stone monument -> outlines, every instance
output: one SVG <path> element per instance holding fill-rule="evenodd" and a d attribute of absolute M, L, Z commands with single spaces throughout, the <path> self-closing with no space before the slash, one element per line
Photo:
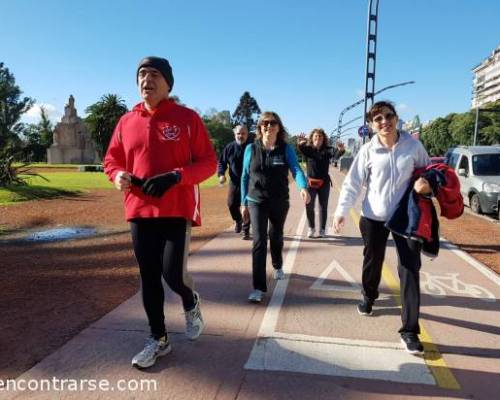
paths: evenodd
<path fill-rule="evenodd" d="M 55 126 L 53 136 L 53 143 L 47 150 L 47 159 L 49 164 L 95 164 L 100 162 L 95 144 L 82 119 L 77 116 L 77 112 L 74 104 L 75 100 L 72 94 L 70 96 L 68 102 L 65 106 L 65 112 L 60 122 Z"/>

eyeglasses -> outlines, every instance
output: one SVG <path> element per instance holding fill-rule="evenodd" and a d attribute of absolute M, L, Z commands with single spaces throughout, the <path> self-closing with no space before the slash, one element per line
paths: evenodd
<path fill-rule="evenodd" d="M 385 115 L 379 114 L 381 115 L 377 115 L 374 119 L 373 117 L 373 122 L 377 123 L 381 123 L 384 119 L 387 121 L 394 119 L 397 116 L 393 113 L 386 113 Z"/>
<path fill-rule="evenodd" d="M 270 126 L 274 126 L 278 125 L 278 121 L 274 120 L 264 120 L 261 122 L 261 126 L 266 127 Z"/>

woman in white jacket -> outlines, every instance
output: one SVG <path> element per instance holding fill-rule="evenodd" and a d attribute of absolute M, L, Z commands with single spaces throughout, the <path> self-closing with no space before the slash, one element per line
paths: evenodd
<path fill-rule="evenodd" d="M 334 231 L 338 233 L 343 225 L 346 216 L 360 194 L 363 186 L 366 186 L 366 193 L 362 203 L 362 211 L 359 226 L 364 244 L 362 282 L 363 301 L 356 307 L 361 315 L 371 315 L 373 305 L 379 294 L 378 289 L 389 231 L 384 225 L 398 204 L 411 181 L 414 170 L 430 164 L 429 156 L 420 141 L 414 139 L 406 132 L 397 130 L 398 118 L 394 105 L 386 100 L 374 104 L 367 114 L 367 119 L 376 135 L 367 143 L 363 145 L 355 158 L 343 183 L 334 218 Z M 407 351 L 414 354 L 424 352 L 418 337 L 420 330 L 418 322 L 420 302 L 419 271 L 421 264 L 420 257 L 421 243 L 392 233 L 398 255 L 398 272 L 400 279 L 402 306 L 402 326 L 400 330 L 401 340 Z M 425 179 L 419 178 L 414 185 L 414 190 L 421 194 L 431 193 L 430 185 Z"/>

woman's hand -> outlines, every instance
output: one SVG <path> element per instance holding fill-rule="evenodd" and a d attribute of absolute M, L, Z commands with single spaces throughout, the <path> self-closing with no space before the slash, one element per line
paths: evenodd
<path fill-rule="evenodd" d="M 428 181 L 424 178 L 420 177 L 415 181 L 413 189 L 418 194 L 428 194 L 432 193 L 432 189 Z"/>
<path fill-rule="evenodd" d="M 333 225 L 334 232 L 337 234 L 340 233 L 341 228 L 343 227 L 345 222 L 345 218 L 342 216 L 334 216 Z"/>
<path fill-rule="evenodd" d="M 307 142 L 307 138 L 306 138 L 304 133 L 302 131 L 297 137 L 297 144 L 300 145 L 305 144 Z"/>
<path fill-rule="evenodd" d="M 307 189 L 301 189 L 300 191 L 300 195 L 304 203 L 305 204 L 309 204 L 310 200 L 311 200 L 310 195 Z"/>
<path fill-rule="evenodd" d="M 248 206 L 242 205 L 241 204 L 240 211 L 242 215 L 243 222 L 246 223 L 249 221 L 249 215 Z"/>

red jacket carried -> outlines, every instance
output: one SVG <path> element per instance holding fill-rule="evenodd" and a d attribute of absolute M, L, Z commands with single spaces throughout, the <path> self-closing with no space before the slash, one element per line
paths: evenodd
<path fill-rule="evenodd" d="M 445 180 L 444 184 L 440 185 L 435 196 L 440 206 L 441 214 L 444 217 L 448 219 L 454 219 L 459 217 L 463 214 L 464 208 L 464 204 L 460 189 L 460 182 L 454 170 L 446 164 L 442 163 L 436 163 L 426 167 L 424 171 L 420 171 L 419 176 L 432 169 L 439 171 L 443 174 Z"/>
<path fill-rule="evenodd" d="M 434 194 L 440 205 L 441 215 L 449 219 L 458 218 L 463 212 L 464 207 L 459 181 L 454 171 L 445 164 L 439 163 L 415 170 L 412 180 L 398 206 L 386 223 L 386 227 L 393 232 L 405 237 L 422 242 L 422 251 L 432 256 L 437 256 L 439 249 L 439 221 L 431 197 L 419 195 L 413 191 L 413 185 L 416 179 L 423 177 L 430 183 Z"/>
<path fill-rule="evenodd" d="M 139 188 L 134 186 L 124 196 L 125 212 L 127 220 L 135 218 L 180 217 L 192 222 L 196 226 L 201 224 L 200 199 L 198 184 L 215 173 L 217 164 L 216 156 L 204 125 L 199 116 L 192 110 L 165 99 L 153 113 L 148 112 L 142 103 L 137 105 L 120 119 L 116 127 L 104 159 L 104 170 L 112 182 L 119 171 L 125 171 L 139 178 L 147 178 L 174 170 L 181 171 L 181 181 L 171 188 L 160 199 L 146 195 Z"/>

